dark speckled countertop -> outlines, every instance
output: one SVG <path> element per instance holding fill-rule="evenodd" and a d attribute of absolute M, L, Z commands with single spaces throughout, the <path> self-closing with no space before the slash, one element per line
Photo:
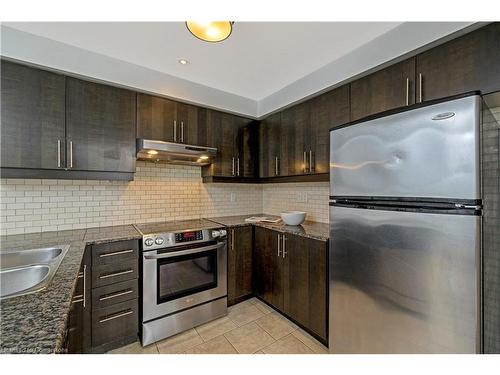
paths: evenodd
<path fill-rule="evenodd" d="M 58 353 L 62 351 L 71 302 L 86 244 L 138 238 L 142 237 L 132 225 L 112 227 L 87 229 L 4 236 L 0 236 L 0 251 L 23 250 L 69 244 L 69 249 L 47 288 L 40 292 L 11 298 L 0 301 L 0 353 Z"/>
<path fill-rule="evenodd" d="M 254 216 L 265 216 L 274 219 L 279 217 L 274 215 L 264 214 L 254 214 L 250 215 L 243 215 L 211 218 L 207 219 L 228 227 L 235 227 L 249 225 L 253 225 L 272 229 L 284 233 L 289 233 L 309 238 L 325 241 L 329 240 L 329 225 L 325 223 L 309 221 L 305 221 L 302 225 L 296 226 L 290 226 L 286 225 L 281 221 L 277 223 L 268 223 L 264 222 L 250 223 L 245 221 L 246 218 Z"/>

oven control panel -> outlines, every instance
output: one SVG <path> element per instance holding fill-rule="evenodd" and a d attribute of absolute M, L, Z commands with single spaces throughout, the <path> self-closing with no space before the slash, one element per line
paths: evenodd
<path fill-rule="evenodd" d="M 193 241 L 198 241 L 203 240 L 203 232 L 202 230 L 199 230 L 195 231 L 189 231 L 177 233 L 175 233 L 175 242 L 177 243 L 181 243 Z"/>

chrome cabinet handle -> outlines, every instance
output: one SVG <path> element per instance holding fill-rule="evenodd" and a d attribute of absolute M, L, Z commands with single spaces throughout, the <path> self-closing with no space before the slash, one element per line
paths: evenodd
<path fill-rule="evenodd" d="M 408 77 L 406 79 L 406 92 L 405 105 L 408 106 L 409 104 L 409 97 L 410 81 Z"/>
<path fill-rule="evenodd" d="M 180 142 L 183 143 L 184 143 L 184 123 L 185 122 L 181 121 L 181 138 Z"/>
<path fill-rule="evenodd" d="M 279 174 L 279 170 L 278 172 L 279 165 L 278 167 L 279 161 L 277 155 L 275 158 L 275 175 L 278 176 Z"/>
<path fill-rule="evenodd" d="M 186 250 L 170 252 L 170 253 L 157 254 L 153 255 L 144 255 L 144 258 L 148 260 L 152 260 L 175 257 L 183 255 L 185 255 L 197 253 L 205 251 L 218 249 L 224 246 L 224 242 L 220 242 L 219 244 L 215 245 Z"/>
<path fill-rule="evenodd" d="M 282 255 L 283 259 L 285 258 L 287 254 L 286 249 L 286 237 L 283 233 L 282 240 Z"/>
<path fill-rule="evenodd" d="M 235 176 L 235 159 L 233 156 L 232 161 L 232 176 Z"/>
<path fill-rule="evenodd" d="M 69 142 L 70 146 L 70 163 L 69 168 L 73 168 L 73 142 L 71 141 Z"/>
<path fill-rule="evenodd" d="M 83 306 L 85 309 L 86 305 L 86 270 L 87 266 L 88 265 L 84 264 L 83 269 Z"/>
<path fill-rule="evenodd" d="M 177 142 L 177 129 L 176 120 L 173 120 L 173 138 L 174 142 Z"/>
<path fill-rule="evenodd" d="M 419 102 L 422 102 L 423 98 L 423 93 L 422 95 L 423 90 L 422 87 L 423 81 L 423 77 L 421 73 L 419 73 Z"/>
<path fill-rule="evenodd" d="M 133 313 L 133 310 L 129 309 L 128 309 L 115 314 L 111 315 L 99 320 L 99 323 L 103 323 L 109 321 L 119 318 L 129 315 Z"/>
<path fill-rule="evenodd" d="M 104 279 L 119 276 L 131 273 L 135 272 L 134 271 L 133 269 L 127 269 L 129 270 L 121 271 L 117 272 L 103 275 L 99 276 L 99 279 Z"/>
<path fill-rule="evenodd" d="M 277 239 L 278 237 L 277 244 L 277 256 L 280 257 L 280 253 L 281 241 L 281 236 L 280 234 L 276 235 L 278 236 Z"/>
<path fill-rule="evenodd" d="M 237 176 L 240 176 L 240 160 L 238 156 L 237 161 L 237 165 L 236 163 L 237 167 Z"/>
<path fill-rule="evenodd" d="M 129 250 L 124 250 L 113 252 L 102 254 L 99 255 L 100 258 L 102 258 L 119 255 L 130 253 L 134 252 L 134 249 L 127 249 Z"/>
<path fill-rule="evenodd" d="M 309 173 L 313 173 L 314 172 L 313 155 L 312 150 L 309 150 Z"/>
<path fill-rule="evenodd" d="M 100 301 L 103 301 L 118 297 L 130 294 L 134 291 L 132 289 L 128 289 L 126 290 L 120 291 L 115 293 L 109 294 L 99 298 Z"/>
<path fill-rule="evenodd" d="M 58 139 L 57 142 L 57 165 L 59 169 L 61 166 L 61 140 Z"/>
<path fill-rule="evenodd" d="M 303 156 L 304 169 L 304 173 L 307 173 L 308 170 L 307 165 L 307 153 L 308 152 L 304 151 Z"/>

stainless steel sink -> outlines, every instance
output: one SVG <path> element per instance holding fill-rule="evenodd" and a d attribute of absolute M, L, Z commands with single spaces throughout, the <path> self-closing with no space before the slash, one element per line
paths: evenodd
<path fill-rule="evenodd" d="M 4 299 L 36 292 L 41 291 L 49 285 L 62 260 L 69 249 L 69 245 L 59 245 L 45 248 L 0 252 L 0 299 Z"/>
<path fill-rule="evenodd" d="M 16 295 L 20 293 L 27 294 L 44 288 L 42 284 L 48 277 L 50 269 L 48 265 L 33 265 L 28 267 L 14 268 L 0 271 L 0 297 L 6 297 Z"/>
<path fill-rule="evenodd" d="M 47 248 L 27 250 L 17 251 L 5 253 L 0 253 L 0 268 L 4 269 L 5 268 L 19 267 L 32 264 L 46 264 L 52 261 L 56 258 L 62 253 L 63 249 L 53 247 L 55 248 Z"/>

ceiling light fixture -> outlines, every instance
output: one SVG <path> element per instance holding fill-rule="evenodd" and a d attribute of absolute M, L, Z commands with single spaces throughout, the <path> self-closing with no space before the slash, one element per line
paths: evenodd
<path fill-rule="evenodd" d="M 193 21 L 186 21 L 185 23 L 187 28 L 193 36 L 201 40 L 209 42 L 218 42 L 222 41 L 226 39 L 231 35 L 234 22 L 232 21 L 199 22 Z"/>
<path fill-rule="evenodd" d="M 178 62 L 182 65 L 186 65 L 190 62 L 188 60 L 184 59 L 179 59 Z"/>

